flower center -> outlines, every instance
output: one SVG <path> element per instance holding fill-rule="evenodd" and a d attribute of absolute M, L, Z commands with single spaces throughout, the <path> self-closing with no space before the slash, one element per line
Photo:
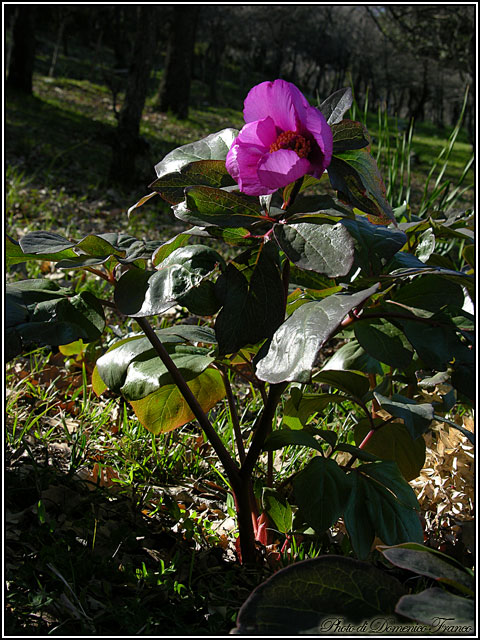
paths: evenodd
<path fill-rule="evenodd" d="M 269 151 L 272 153 L 281 149 L 287 149 L 294 150 L 300 158 L 306 158 L 311 150 L 311 146 L 310 141 L 305 138 L 301 135 L 292 131 L 285 131 L 280 134 L 275 142 L 270 145 Z"/>

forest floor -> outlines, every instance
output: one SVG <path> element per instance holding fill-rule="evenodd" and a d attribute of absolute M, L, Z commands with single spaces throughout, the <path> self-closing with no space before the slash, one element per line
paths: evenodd
<path fill-rule="evenodd" d="M 233 506 L 210 449 L 193 425 L 155 438 L 139 425 L 128 406 L 111 393 L 97 399 L 91 388 L 91 371 L 96 351 L 63 354 L 41 349 L 15 359 L 7 366 L 6 393 L 5 523 L 6 633 L 15 635 L 225 635 L 234 627 L 237 611 L 252 590 L 272 572 L 272 568 L 247 569 L 235 562 Z M 148 192 L 148 184 L 155 178 L 153 167 L 169 150 L 228 126 L 242 126 L 241 103 L 232 108 L 195 105 L 185 122 L 155 111 L 151 99 L 147 104 L 141 132 L 148 144 L 138 166 L 145 179 L 129 192 L 107 182 L 110 153 L 109 141 L 116 123 L 110 93 L 104 86 L 85 81 L 36 75 L 33 99 L 11 93 L 6 96 L 5 153 L 7 178 L 6 233 L 17 239 L 31 230 L 50 230 L 72 238 L 115 230 L 151 240 L 165 240 L 183 228 L 168 208 L 155 198 L 128 219 L 126 209 Z M 419 478 L 412 482 L 421 504 L 427 542 L 472 567 L 474 547 L 473 502 L 473 445 L 455 428 L 434 429 L 427 439 L 427 461 Z M 438 153 L 446 141 L 442 133 L 420 123 L 414 141 L 417 157 L 413 185 L 419 194 L 429 169 L 429 157 Z M 26 263 L 7 272 L 7 281 L 29 277 L 49 277 L 70 287 L 84 285 L 81 276 L 56 272 L 50 263 Z M 345 553 L 345 543 L 337 535 L 305 541 L 294 559 L 310 558 L 321 553 Z M 459 176 L 471 150 L 465 139 L 459 139 L 448 170 Z M 460 408 L 454 420 L 471 432 L 474 428 L 470 412 Z M 246 390 L 244 410 L 254 416 L 260 400 Z M 216 418 L 219 430 L 226 427 L 220 411 Z M 465 193 L 465 204 L 471 200 L 471 192 Z M 119 336 L 124 327 L 115 326 Z"/>

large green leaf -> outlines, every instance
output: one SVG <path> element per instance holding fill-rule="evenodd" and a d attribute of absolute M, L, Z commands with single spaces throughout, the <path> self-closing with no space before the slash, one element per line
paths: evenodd
<path fill-rule="evenodd" d="M 358 122 L 345 119 L 331 126 L 333 135 L 333 154 L 336 155 L 344 151 L 363 148 L 368 146 L 370 143 L 369 135 L 364 125 Z"/>
<path fill-rule="evenodd" d="M 155 434 L 164 433 L 182 426 L 188 422 L 194 420 L 194 416 L 176 384 L 167 384 L 148 396 L 130 403 L 137 417 L 144 427 Z M 226 393 L 223 379 L 220 372 L 214 369 L 208 369 L 187 383 L 205 413 L 220 400 L 224 398 Z"/>
<path fill-rule="evenodd" d="M 173 207 L 174 214 L 178 218 L 193 225 L 210 225 L 230 228 L 245 227 L 257 222 L 265 221 L 258 199 L 238 192 L 231 192 L 206 186 L 194 186 L 185 189 L 185 201 Z"/>
<path fill-rule="evenodd" d="M 309 431 L 303 430 L 280 429 L 272 432 L 267 438 L 263 447 L 264 451 L 272 451 L 290 445 L 296 445 L 309 447 L 323 453 L 323 449 L 321 445 Z"/>
<path fill-rule="evenodd" d="M 64 259 L 77 256 L 71 247 L 71 245 L 54 253 L 50 252 L 48 247 L 45 247 L 46 253 L 26 253 L 18 242 L 11 238 L 7 234 L 5 242 L 5 256 L 7 266 L 33 260 L 44 260 L 55 261 Z"/>
<path fill-rule="evenodd" d="M 275 225 L 274 230 L 274 236 L 280 247 L 291 261 L 301 268 L 314 271 L 332 277 L 344 276 L 350 271 L 354 257 L 354 247 L 352 238 L 343 225 L 339 224 L 334 225 L 326 224 L 299 223 L 293 224 Z"/>
<path fill-rule="evenodd" d="M 424 439 L 420 437 L 413 439 L 408 430 L 402 423 L 377 424 L 377 429 L 364 446 L 364 450 L 373 454 L 383 460 L 395 461 L 404 478 L 408 481 L 415 479 L 419 474 L 425 463 L 426 447 Z M 358 446 L 369 432 L 371 426 L 367 420 L 363 420 L 355 426 L 354 436 Z"/>
<path fill-rule="evenodd" d="M 260 247 L 257 251 L 247 252 L 238 257 L 235 263 L 230 263 L 225 272 L 217 281 L 217 295 L 224 306 L 216 318 L 215 329 L 219 346 L 219 352 L 223 355 L 236 352 L 247 344 L 254 344 L 271 337 L 284 318 L 285 294 L 278 262 L 278 250 L 269 243 Z"/>
<path fill-rule="evenodd" d="M 370 384 L 368 378 L 363 374 L 352 371 L 343 371 L 323 369 L 313 377 L 316 383 L 327 384 L 342 391 L 351 397 L 361 399 L 367 394 Z"/>
<path fill-rule="evenodd" d="M 287 636 L 303 634 L 325 635 L 335 630 L 335 624 L 359 623 L 369 618 L 391 615 L 398 600 L 405 592 L 400 583 L 394 578 L 371 564 L 340 556 L 328 555 L 296 563 L 277 572 L 254 590 L 241 608 L 237 618 L 237 627 L 233 633 L 241 635 L 258 635 Z"/>
<path fill-rule="evenodd" d="M 5 342 L 8 360 L 34 345 L 62 345 L 81 339 L 85 342 L 90 342 L 99 338 L 105 327 L 104 309 L 97 298 L 87 291 L 76 293 L 60 287 L 50 280 L 33 279 L 12 284 L 7 284 L 5 297 L 7 338 Z"/>
<path fill-rule="evenodd" d="M 319 109 L 327 120 L 327 123 L 331 126 L 335 125 L 341 122 L 345 113 L 350 109 L 353 103 L 353 96 L 350 86 L 336 91 L 327 98 L 319 105 Z"/>
<path fill-rule="evenodd" d="M 400 337 L 399 330 L 389 323 L 383 323 L 378 326 L 363 320 L 354 324 L 354 329 L 355 337 L 368 354 L 377 360 L 398 369 L 404 369 L 408 367 L 412 359 L 413 351 L 405 346 L 405 340 Z"/>
<path fill-rule="evenodd" d="M 298 221 L 302 222 L 302 216 L 313 216 L 318 215 L 329 218 L 355 218 L 355 215 L 351 209 L 340 204 L 338 200 L 329 195 L 323 194 L 316 194 L 314 195 L 302 195 L 298 196 L 292 205 L 288 209 L 288 217 L 295 221 L 298 216 Z"/>
<path fill-rule="evenodd" d="M 351 483 L 350 476 L 343 471 L 333 459 L 316 456 L 294 478 L 293 485 L 296 502 L 308 524 L 318 533 L 322 533 L 335 523 L 343 513 L 350 497 Z M 292 431 L 297 434 L 301 432 Z"/>
<path fill-rule="evenodd" d="M 416 279 L 404 285 L 392 294 L 392 300 L 398 303 L 409 307 L 418 308 L 434 312 L 438 311 L 446 305 L 457 306 L 460 310 L 464 303 L 465 296 L 461 285 L 438 275 L 428 274 Z"/>
<path fill-rule="evenodd" d="M 418 593 L 401 597 L 395 609 L 396 613 L 421 623 L 431 625 L 432 633 L 451 634 L 457 637 L 467 635 L 473 635 L 475 631 L 475 600 L 454 595 L 438 588 L 430 588 Z"/>
<path fill-rule="evenodd" d="M 302 394 L 299 389 L 292 388 L 290 397 L 285 403 L 282 416 L 283 422 L 290 429 L 302 429 L 307 423 L 310 417 L 316 413 L 321 412 L 331 403 L 341 403 L 348 399 L 338 394 L 321 393 L 323 394 Z"/>
<path fill-rule="evenodd" d="M 392 258 L 404 245 L 407 239 L 406 234 L 402 231 L 385 227 L 380 225 L 373 224 L 364 218 L 358 216 L 354 219 L 343 218 L 340 223 L 347 228 L 354 241 L 355 249 L 355 266 L 359 267 L 367 274 L 374 275 L 382 272 L 385 266 Z"/>
<path fill-rule="evenodd" d="M 202 161 L 193 162 L 183 166 L 177 171 L 163 175 L 153 182 L 149 187 L 157 192 L 163 199 L 172 204 L 177 204 L 183 201 L 185 196 L 184 191 L 186 187 L 197 185 L 209 186 L 218 188 L 235 185 L 235 182 L 228 172 L 225 165 L 225 161 L 221 160 L 200 160 Z"/>
<path fill-rule="evenodd" d="M 231 128 L 227 128 L 209 135 L 201 140 L 187 144 L 175 149 L 165 156 L 163 160 L 154 167 L 158 178 L 171 173 L 179 171 L 186 165 L 192 162 L 203 160 L 225 160 L 227 154 L 234 140 L 238 134 L 238 130 Z"/>
<path fill-rule="evenodd" d="M 380 549 L 384 556 L 394 565 L 434 579 L 441 583 L 447 584 L 456 588 L 462 592 L 474 597 L 475 582 L 474 577 L 467 572 L 464 568 L 460 568 L 452 563 L 449 557 L 439 552 L 433 553 L 426 546 L 422 549 L 416 548 L 408 548 L 408 545 L 399 545 L 392 547 Z"/>
<path fill-rule="evenodd" d="M 365 302 L 378 288 L 378 283 L 368 289 L 352 294 L 335 294 L 322 300 L 307 303 L 295 310 L 277 330 L 274 335 L 266 356 L 258 362 L 256 373 L 260 379 L 273 383 L 288 381 L 308 382 L 320 349 L 339 327 L 342 321 L 351 310 Z"/>
<path fill-rule="evenodd" d="M 335 351 L 334 355 L 326 361 L 324 368 L 330 370 L 349 370 L 360 371 L 368 373 L 383 375 L 383 369 L 381 363 L 377 360 L 369 355 L 357 341 L 353 339 L 348 342 Z"/>
<path fill-rule="evenodd" d="M 432 404 L 426 403 L 417 404 L 415 401 L 399 395 L 395 395 L 390 399 L 374 391 L 375 397 L 381 406 L 393 416 L 402 419 L 411 437 L 415 440 L 428 429 L 434 417 L 434 408 Z"/>
<path fill-rule="evenodd" d="M 172 380 L 166 369 L 147 338 L 139 335 L 118 341 L 102 356 L 97 361 L 96 368 L 101 379 L 109 389 L 119 393 L 123 393 L 128 399 L 135 400 L 143 397 L 164 385 L 171 384 Z M 203 343 L 215 343 L 215 338 L 210 328 L 185 325 L 180 325 L 156 331 L 157 337 L 161 340 L 170 356 L 185 378 L 190 379 L 196 376 L 207 368 L 213 359 L 209 349 L 183 345 L 184 342 Z"/>
<path fill-rule="evenodd" d="M 173 250 L 157 267 L 156 272 L 149 272 L 138 269 L 131 269 L 124 274 L 117 283 L 114 296 L 116 305 L 124 314 L 134 317 L 150 316 L 162 313 L 176 304 L 182 304 L 182 298 L 192 289 L 199 286 L 208 275 L 212 273 L 219 264 L 223 264 L 223 258 L 213 249 L 199 245 L 191 245 Z"/>
<path fill-rule="evenodd" d="M 417 512 L 418 504 L 414 492 L 402 476 L 395 463 L 390 461 L 362 464 L 351 472 L 352 491 L 344 516 L 344 522 L 350 537 L 353 549 L 359 558 L 367 558 L 376 533 L 386 544 L 396 544 L 409 541 L 423 542 L 423 532 Z"/>
<path fill-rule="evenodd" d="M 333 157 L 327 170 L 332 187 L 338 191 L 338 197 L 368 214 L 371 221 L 387 224 L 395 221 L 392 209 L 386 198 L 386 190 L 380 173 L 375 160 L 367 148 L 342 151 Z"/>

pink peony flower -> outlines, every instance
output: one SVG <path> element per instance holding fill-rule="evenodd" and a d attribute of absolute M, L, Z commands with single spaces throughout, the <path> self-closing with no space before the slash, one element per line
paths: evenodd
<path fill-rule="evenodd" d="M 317 109 L 311 106 L 296 86 L 283 80 L 278 79 L 272 82 L 264 82 L 251 89 L 244 102 L 244 118 L 246 123 L 234 141 L 226 157 L 226 167 L 231 176 L 235 179 L 243 193 L 251 195 L 268 195 L 307 174 L 320 178 L 330 163 L 332 155 L 333 137 L 331 129 L 322 113 Z"/>

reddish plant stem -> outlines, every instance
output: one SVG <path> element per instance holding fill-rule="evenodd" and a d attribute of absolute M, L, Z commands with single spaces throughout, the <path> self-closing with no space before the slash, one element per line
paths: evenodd
<path fill-rule="evenodd" d="M 243 563 L 252 563 L 256 561 L 257 555 L 252 517 L 251 492 L 251 474 L 254 462 L 251 455 L 249 466 L 251 469 L 249 474 L 241 471 L 224 446 L 222 442 L 196 398 L 191 391 L 183 377 L 153 329 L 146 318 L 136 318 L 137 322 L 163 362 L 203 430 L 221 462 L 229 479 L 234 496 L 236 507 L 239 532 L 241 554 Z M 248 454 L 244 462 L 247 462 Z"/>

